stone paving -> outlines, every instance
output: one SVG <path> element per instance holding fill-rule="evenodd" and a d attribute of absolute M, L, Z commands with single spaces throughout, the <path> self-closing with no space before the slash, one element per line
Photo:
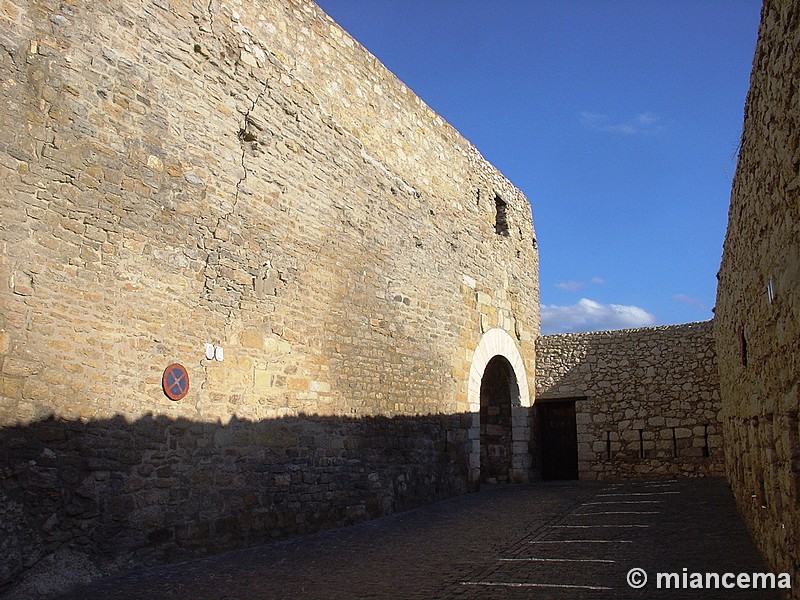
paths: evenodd
<path fill-rule="evenodd" d="M 102 598 L 130 599 L 254 600 L 287 598 L 362 599 L 393 598 L 408 599 L 453 598 L 468 599 L 573 598 L 780 598 L 778 591 L 726 589 L 657 589 L 656 572 L 693 573 L 759 573 L 767 570 L 737 514 L 727 483 L 721 479 L 600 483 L 577 482 L 483 487 L 479 492 L 355 526 L 197 560 L 110 577 L 62 597 L 66 600 Z M 644 569 L 650 578 L 644 589 L 632 589 L 625 577 L 634 566 Z"/>

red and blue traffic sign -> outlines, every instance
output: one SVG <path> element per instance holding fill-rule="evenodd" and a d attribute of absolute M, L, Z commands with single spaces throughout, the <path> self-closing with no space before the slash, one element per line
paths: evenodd
<path fill-rule="evenodd" d="M 164 392 L 169 399 L 176 401 L 182 399 L 188 393 L 189 387 L 189 377 L 186 368 L 182 365 L 177 363 L 173 363 L 166 368 L 162 377 L 162 385 Z"/>

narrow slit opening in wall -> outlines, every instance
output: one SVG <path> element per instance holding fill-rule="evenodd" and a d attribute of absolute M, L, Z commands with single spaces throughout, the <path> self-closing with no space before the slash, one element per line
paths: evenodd
<path fill-rule="evenodd" d="M 495 231 L 497 235 L 508 237 L 509 235 L 509 230 L 507 210 L 507 204 L 499 195 L 495 194 L 495 208 L 496 212 L 495 217 Z"/>
<path fill-rule="evenodd" d="M 606 441 L 606 458 L 607 460 L 611 460 L 611 441 L 610 436 L 611 432 L 607 430 Z"/>
<path fill-rule="evenodd" d="M 639 458 L 644 460 L 645 456 L 644 452 L 643 435 L 643 429 L 638 429 L 639 437 Z"/>
<path fill-rule="evenodd" d="M 708 440 L 708 424 L 704 424 L 704 444 L 702 450 L 702 456 L 707 459 L 710 455 Z"/>
<path fill-rule="evenodd" d="M 748 360 L 747 351 L 747 343 L 744 326 L 743 324 L 740 324 L 738 328 L 738 334 L 740 349 L 740 359 L 742 367 L 747 367 Z"/>
<path fill-rule="evenodd" d="M 678 448 L 677 444 L 676 427 L 671 427 L 672 431 L 673 451 L 673 458 L 677 458 L 678 456 Z"/>

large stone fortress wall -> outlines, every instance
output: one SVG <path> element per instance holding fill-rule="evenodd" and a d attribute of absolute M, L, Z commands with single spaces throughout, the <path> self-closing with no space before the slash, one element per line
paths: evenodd
<path fill-rule="evenodd" d="M 722 432 L 718 417 L 720 403 L 719 384 L 711 322 L 630 330 L 542 336 L 537 343 L 536 404 L 565 399 L 575 400 L 579 475 L 581 479 L 647 477 L 670 475 L 691 476 L 722 475 L 724 465 Z"/>
<path fill-rule="evenodd" d="M 790 0 L 765 1 L 745 111 L 744 129 L 732 196 L 717 295 L 715 333 L 720 369 L 727 474 L 741 510 L 774 569 L 792 573 L 796 597 L 800 597 L 797 582 L 800 578 L 800 432 L 800 243 L 800 95 L 800 5 Z"/>
<path fill-rule="evenodd" d="M 53 551 L 68 549 L 107 567 L 186 556 L 370 517 L 464 491 L 479 474 L 478 394 L 484 369 L 495 354 L 503 354 L 518 381 L 513 433 L 513 479 L 529 476 L 525 404 L 533 400 L 534 340 L 538 335 L 538 260 L 529 204 L 477 151 L 308 0 L 197 2 L 182 0 L 67 2 L 4 0 L 0 1 L 0 283 L 0 426 L 0 514 L 7 527 L 0 586 Z M 161 390 L 162 372 L 173 361 L 186 365 L 192 386 L 186 398 L 173 403 Z M 205 358 L 204 343 L 223 348 L 223 361 Z"/>

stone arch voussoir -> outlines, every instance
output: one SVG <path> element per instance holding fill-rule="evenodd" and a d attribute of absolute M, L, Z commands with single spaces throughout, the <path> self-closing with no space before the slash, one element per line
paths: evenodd
<path fill-rule="evenodd" d="M 483 335 L 474 353 L 470 369 L 467 400 L 469 412 L 480 412 L 480 396 L 481 382 L 487 365 L 492 358 L 499 355 L 505 357 L 513 368 L 519 390 L 519 404 L 523 407 L 531 407 L 528 383 L 524 363 L 518 348 L 512 337 L 504 330 L 500 328 L 493 328 Z"/>

